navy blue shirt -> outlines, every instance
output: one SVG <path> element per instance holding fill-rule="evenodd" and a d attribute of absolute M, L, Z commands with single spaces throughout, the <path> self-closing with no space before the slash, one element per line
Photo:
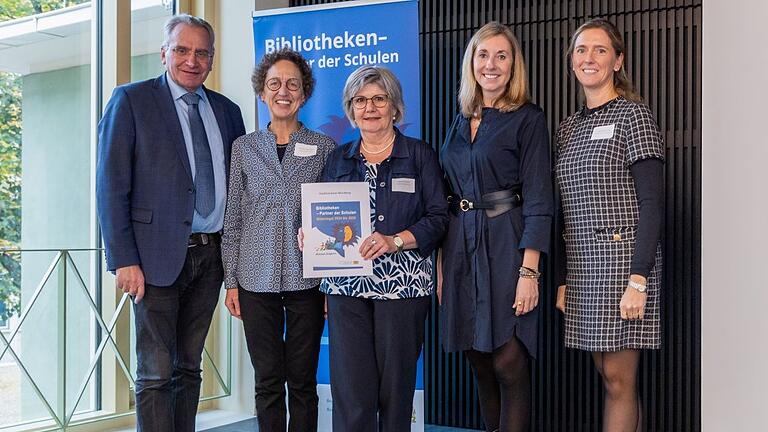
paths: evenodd
<path fill-rule="evenodd" d="M 526 248 L 548 253 L 553 212 L 549 138 L 544 113 L 538 106 L 528 103 L 511 113 L 485 107 L 475 137 L 471 137 L 471 119 L 458 115 L 441 149 L 441 160 L 452 194 L 473 201 L 481 201 L 486 194 L 510 189 L 522 191 L 522 205 L 490 218 L 485 211 L 452 212 L 443 246 L 442 262 L 443 278 L 442 306 L 440 315 L 443 345 L 447 351 L 477 350 L 489 353 L 516 337 L 525 345 L 530 355 L 535 356 L 537 348 L 538 309 L 517 317 L 514 308 L 519 269 Z"/>
<path fill-rule="evenodd" d="M 440 243 L 447 229 L 448 219 L 448 207 L 442 174 L 436 153 L 427 143 L 404 135 L 395 129 L 396 136 L 390 156 L 379 164 L 377 176 L 376 203 L 376 231 L 384 235 L 393 235 L 408 229 L 414 236 L 418 246 L 418 251 L 422 257 L 429 257 Z M 327 160 L 322 177 L 323 182 L 360 182 L 365 181 L 366 168 L 364 159 L 360 154 L 360 139 L 339 146 L 333 151 Z M 392 191 L 392 179 L 415 179 L 415 193 Z"/>

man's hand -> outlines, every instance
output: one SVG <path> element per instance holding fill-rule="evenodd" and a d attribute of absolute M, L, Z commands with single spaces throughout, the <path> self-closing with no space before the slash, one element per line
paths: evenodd
<path fill-rule="evenodd" d="M 135 304 L 139 303 L 144 296 L 145 288 L 143 271 L 139 265 L 130 265 L 132 266 L 121 267 L 116 270 L 116 286 L 124 292 L 132 296 Z"/>

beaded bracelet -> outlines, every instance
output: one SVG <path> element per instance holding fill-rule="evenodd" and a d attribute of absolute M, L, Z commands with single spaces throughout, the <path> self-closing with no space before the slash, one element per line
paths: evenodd
<path fill-rule="evenodd" d="M 521 266 L 519 270 L 519 277 L 523 278 L 534 279 L 538 280 L 540 278 L 541 274 L 540 272 L 531 268 L 523 266 Z"/>

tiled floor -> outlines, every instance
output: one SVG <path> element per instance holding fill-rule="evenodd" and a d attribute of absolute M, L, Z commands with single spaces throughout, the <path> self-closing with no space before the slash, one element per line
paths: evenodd
<path fill-rule="evenodd" d="M 251 432 L 258 431 L 257 423 L 255 418 L 253 418 L 228 425 L 207 429 L 205 430 L 208 432 Z M 438 426 L 430 425 L 425 425 L 425 432 L 477 432 L 475 431 L 471 431 L 467 429 L 462 429 Z"/>

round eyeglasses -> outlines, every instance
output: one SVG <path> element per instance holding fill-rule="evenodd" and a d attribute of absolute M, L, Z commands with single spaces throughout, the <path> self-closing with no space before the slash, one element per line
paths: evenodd
<path fill-rule="evenodd" d="M 354 108 L 361 109 L 365 108 L 369 100 L 371 101 L 374 107 L 381 108 L 385 107 L 388 104 L 389 98 L 386 94 L 379 94 L 371 97 L 367 98 L 363 96 L 356 96 L 350 99 L 351 102 Z"/>
<path fill-rule="evenodd" d="M 270 79 L 266 81 L 266 86 L 269 90 L 273 91 L 277 91 L 282 87 L 283 83 L 280 78 L 275 77 Z M 301 87 L 301 81 L 296 78 L 289 78 L 285 83 L 286 88 L 291 91 L 298 91 Z"/>

